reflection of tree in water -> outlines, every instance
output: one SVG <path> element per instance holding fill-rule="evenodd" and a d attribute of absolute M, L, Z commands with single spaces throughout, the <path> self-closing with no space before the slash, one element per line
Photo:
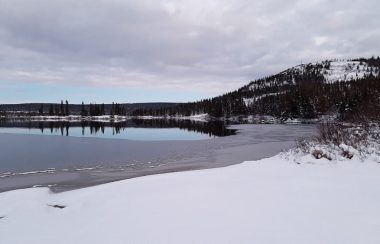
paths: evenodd
<path fill-rule="evenodd" d="M 19 120 L 0 120 L 0 127 L 17 128 L 38 128 L 43 133 L 50 129 L 50 134 L 59 133 L 63 136 L 69 136 L 70 127 L 82 127 L 82 135 L 85 135 L 88 128 L 91 135 L 95 135 L 99 133 L 104 134 L 105 132 L 105 128 L 111 128 L 113 135 L 119 134 L 128 128 L 178 128 L 183 130 L 205 134 L 209 135 L 210 137 L 215 136 L 226 136 L 235 134 L 236 130 L 227 129 L 225 123 L 221 121 L 215 121 L 205 122 L 186 120 L 162 119 L 143 120 L 139 119 L 134 119 L 120 122 L 82 121 L 77 121 L 73 122 L 65 121 L 41 121 Z"/>
<path fill-rule="evenodd" d="M 50 130 L 50 132 L 52 135 L 55 131 L 57 134 L 58 130 L 62 136 L 69 136 L 69 134 L 70 122 L 64 121 L 57 121 L 59 122 L 53 121 L 46 122 L 44 121 L 38 121 L 38 127 L 41 131 L 41 133 L 44 133 L 45 128 Z M 28 128 L 31 129 L 31 128 L 35 128 L 34 123 L 35 122 L 29 122 L 28 124 Z M 23 126 L 17 125 L 14 127 L 21 127 Z"/>
<path fill-rule="evenodd" d="M 208 134 L 210 136 L 226 136 L 235 134 L 236 130 L 227 129 L 225 123 L 221 121 L 213 121 L 205 122 L 189 120 L 183 120 L 165 119 L 143 120 L 135 119 L 131 121 L 137 126 L 135 127 L 146 128 L 180 128 L 181 130 L 185 130 L 204 134 Z"/>

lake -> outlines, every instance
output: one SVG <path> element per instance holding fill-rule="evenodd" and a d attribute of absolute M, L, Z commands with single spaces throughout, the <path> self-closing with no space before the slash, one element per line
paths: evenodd
<path fill-rule="evenodd" d="M 298 137 L 312 135 L 315 131 L 315 125 L 236 125 L 228 126 L 221 122 L 211 122 L 164 120 L 132 120 L 118 123 L 100 122 L 5 121 L 0 122 L 0 192 L 8 190 L 40 185 L 45 186 L 50 185 L 54 191 L 67 190 L 145 175 L 177 171 L 212 168 L 225 166 L 249 160 L 255 160 L 272 156 L 282 151 L 293 147 Z"/>

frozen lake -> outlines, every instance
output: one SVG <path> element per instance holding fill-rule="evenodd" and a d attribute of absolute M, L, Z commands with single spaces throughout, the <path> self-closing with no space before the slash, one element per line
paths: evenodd
<path fill-rule="evenodd" d="M 107 135 L 98 137 L 69 134 L 76 130 L 74 126 L 70 127 L 68 137 L 65 133 L 58 135 L 50 132 L 50 128 L 44 127 L 43 133 L 33 125 L 29 128 L 21 127 L 2 127 L 17 130 L 17 133 L 0 133 L 0 191 L 42 185 L 52 185 L 53 190 L 60 191 L 145 175 L 176 171 L 211 168 L 224 166 L 262 158 L 272 156 L 283 150 L 291 148 L 299 137 L 311 135 L 315 130 L 315 125 L 235 125 L 227 128 L 223 125 L 197 122 L 184 122 L 176 125 L 158 122 L 153 126 L 152 121 L 130 127 L 116 128 L 107 127 L 98 129 L 98 135 Z M 131 130 L 135 132 L 143 131 L 142 140 L 134 140 L 127 136 L 110 138 L 111 134 L 107 134 L 106 130 L 117 130 L 116 136 L 122 133 L 128 134 Z M 25 129 L 29 133 L 20 133 Z"/>

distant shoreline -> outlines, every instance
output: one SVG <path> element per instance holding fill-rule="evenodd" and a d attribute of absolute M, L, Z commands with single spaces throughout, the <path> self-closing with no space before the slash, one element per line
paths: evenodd
<path fill-rule="evenodd" d="M 202 122 L 217 121 L 221 121 L 241 123 L 262 124 L 316 124 L 321 122 L 330 121 L 334 121 L 335 117 L 323 116 L 318 118 L 312 119 L 304 119 L 300 118 L 286 119 L 276 118 L 272 116 L 266 115 L 235 116 L 218 118 L 212 117 L 206 114 L 198 114 L 200 115 L 182 116 L 144 116 L 122 115 L 113 115 L 91 116 L 72 115 L 64 116 L 51 116 L 43 115 L 45 116 L 35 115 L 31 116 L 27 115 L 6 115 L 0 116 L 0 119 L 14 119 L 36 121 L 57 121 L 78 122 L 82 121 L 105 122 L 120 122 L 129 120 L 134 119 L 153 120 L 157 119 L 176 120 L 190 120 Z"/>

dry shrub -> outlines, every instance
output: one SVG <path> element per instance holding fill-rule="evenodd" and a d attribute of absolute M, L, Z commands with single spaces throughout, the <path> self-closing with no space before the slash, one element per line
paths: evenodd
<path fill-rule="evenodd" d="M 321 150 L 317 149 L 315 150 L 313 150 L 312 155 L 317 159 L 325 158 L 329 160 L 331 160 L 333 159 Z"/>
<path fill-rule="evenodd" d="M 333 123 L 323 123 L 318 126 L 317 135 L 311 138 L 302 138 L 297 141 L 297 148 L 305 153 L 309 153 L 317 159 L 325 158 L 331 161 L 334 155 L 340 155 L 345 158 L 352 159 L 356 155 L 363 157 L 370 155 L 374 153 L 377 155 L 380 147 L 380 128 L 379 124 L 375 123 L 349 124 L 335 122 Z"/>
<path fill-rule="evenodd" d="M 332 144 L 338 146 L 342 144 L 350 146 L 356 149 L 359 149 L 359 145 L 367 144 L 369 134 L 368 131 L 369 127 L 366 125 L 345 125 L 341 123 L 323 123 L 318 126 L 318 134 L 316 138 L 319 144 Z"/>
<path fill-rule="evenodd" d="M 342 155 L 344 157 L 350 159 L 352 159 L 354 155 L 348 151 L 347 150 L 343 150 Z"/>

